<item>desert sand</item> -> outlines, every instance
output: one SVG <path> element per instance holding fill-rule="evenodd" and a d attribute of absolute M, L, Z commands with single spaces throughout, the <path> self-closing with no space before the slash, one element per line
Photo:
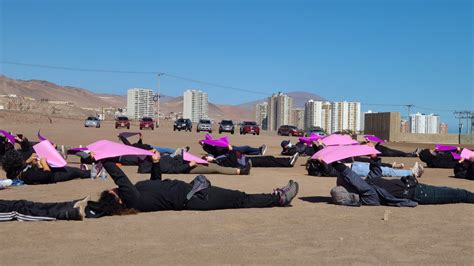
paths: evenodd
<path fill-rule="evenodd" d="M 300 182 L 300 191 L 290 208 L 222 210 L 201 212 L 197 211 L 169 211 L 75 221 L 35 222 L 21 222 L 15 221 L 1 223 L 0 265 L 39 264 L 43 265 L 86 264 L 209 264 L 237 263 L 242 264 L 469 264 L 474 264 L 474 205 L 462 204 L 419 206 L 415 208 L 379 207 L 351 207 L 337 206 L 330 203 L 329 191 L 335 184 L 335 178 L 308 176 L 304 166 L 306 158 L 301 157 L 294 168 L 253 168 L 249 176 L 235 176 L 213 175 L 208 176 L 214 185 L 256 193 L 271 192 L 273 188 L 284 186 L 290 178 Z M 50 125 L 45 118 L 26 122 L 20 118 L 0 117 L 0 128 L 23 134 L 36 141 L 35 132 L 41 127 L 42 134 L 57 143 L 72 146 L 85 145 L 100 139 L 117 140 L 116 135 L 124 129 L 114 129 L 112 122 L 105 122 L 101 128 L 83 128 L 83 120 L 54 119 Z M 114 187 L 112 179 L 104 180 L 75 180 L 57 184 L 15 187 L 0 191 L 1 199 L 26 199 L 35 201 L 50 202 L 78 199 L 88 195 L 96 200 L 101 190 Z M 190 146 L 192 153 L 198 155 L 203 153 L 196 141 L 202 138 L 203 133 L 173 132 L 170 123 L 163 123 L 162 127 L 153 131 L 144 131 L 144 142 L 167 147 Z M 228 135 L 232 144 L 258 146 L 262 144 L 268 144 L 267 155 L 278 155 L 280 151 L 280 141 L 284 139 L 296 140 L 296 137 L 283 137 L 264 132 L 261 136 L 244 135 Z M 453 172 L 449 169 L 427 169 L 419 182 L 436 185 L 458 187 L 474 191 L 474 181 L 452 178 Z M 409 152 L 418 147 L 430 147 L 434 145 L 389 143 L 389 145 Z M 134 182 L 150 178 L 136 173 L 136 167 L 122 167 Z M 383 158 L 385 162 L 402 162 L 411 168 L 416 158 Z M 163 175 L 168 179 L 192 180 L 193 175 Z M 71 155 L 68 160 L 71 166 L 78 166 L 78 160 Z M 138 127 L 134 124 L 129 131 L 137 131 Z M 0 178 L 5 178 L 5 173 L 0 170 Z M 384 220 L 384 215 L 388 215 L 388 220 Z"/>

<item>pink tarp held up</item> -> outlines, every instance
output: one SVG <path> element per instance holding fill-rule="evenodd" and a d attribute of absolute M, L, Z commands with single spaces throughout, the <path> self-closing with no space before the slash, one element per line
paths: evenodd
<path fill-rule="evenodd" d="M 309 145 L 312 144 L 313 141 L 317 141 L 318 139 L 322 139 L 323 137 L 319 135 L 313 133 L 309 136 L 311 137 L 299 137 L 299 141 L 302 143 Z"/>
<path fill-rule="evenodd" d="M 40 159 L 41 158 L 46 158 L 48 165 L 55 168 L 59 168 L 63 167 L 67 165 L 67 163 L 64 159 L 48 140 L 44 140 L 39 143 L 33 146 L 33 148 Z"/>
<path fill-rule="evenodd" d="M 128 138 L 132 136 L 139 135 L 142 133 L 138 132 L 122 132 L 118 135 L 126 138 Z"/>
<path fill-rule="evenodd" d="M 199 164 L 208 164 L 208 162 L 207 161 L 200 158 L 192 154 L 185 151 L 183 151 L 183 160 L 189 162 L 194 161 Z"/>
<path fill-rule="evenodd" d="M 8 140 L 10 143 L 14 145 L 15 143 L 15 137 L 8 132 L 4 130 L 0 130 L 0 134 L 4 135 Z"/>
<path fill-rule="evenodd" d="M 207 139 L 207 137 L 206 135 L 206 139 L 199 141 L 202 143 L 207 144 L 212 146 L 221 147 L 228 147 L 229 145 L 229 141 L 227 137 L 227 136 L 219 138 L 219 139 Z M 209 134 L 205 134 L 207 135 Z M 212 136 L 210 137 L 212 138 Z"/>
<path fill-rule="evenodd" d="M 333 134 L 326 137 L 321 140 L 323 144 L 327 146 L 340 145 L 349 145 L 360 144 L 355 140 L 353 140 L 349 135 L 345 135 Z"/>
<path fill-rule="evenodd" d="M 455 146 L 446 145 L 442 144 L 435 144 L 435 150 L 438 151 L 453 151 L 457 150 L 457 147 Z"/>
<path fill-rule="evenodd" d="M 460 156 L 460 157 L 465 159 L 468 160 L 470 159 L 470 157 L 474 156 L 474 152 L 466 148 L 464 148 L 461 153 Z"/>
<path fill-rule="evenodd" d="M 385 143 L 386 141 L 377 137 L 374 135 L 366 135 L 363 137 L 369 141 L 379 143 Z"/>
<path fill-rule="evenodd" d="M 127 155 L 148 156 L 152 156 L 153 154 L 152 152 L 142 149 L 122 144 L 107 140 L 101 140 L 88 145 L 87 148 L 89 151 L 94 152 L 94 157 L 97 161 L 105 158 L 109 158 Z"/>
<path fill-rule="evenodd" d="M 328 164 L 333 162 L 351 157 L 375 154 L 381 153 L 373 147 L 366 145 L 348 145 L 346 146 L 328 146 L 314 154 L 310 159 L 316 159 L 321 158 L 324 162 Z"/>
<path fill-rule="evenodd" d="M 451 156 L 452 155 L 454 160 L 460 160 L 461 158 L 460 154 L 453 152 L 451 152 Z"/>

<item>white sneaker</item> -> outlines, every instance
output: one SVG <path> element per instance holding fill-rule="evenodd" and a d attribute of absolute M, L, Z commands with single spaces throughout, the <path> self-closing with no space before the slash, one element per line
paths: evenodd
<path fill-rule="evenodd" d="M 416 161 L 412 169 L 411 170 L 413 174 L 413 176 L 418 177 L 416 178 L 420 178 L 424 172 L 424 170 L 423 166 L 422 166 L 417 162 Z"/>
<path fill-rule="evenodd" d="M 11 186 L 13 182 L 11 179 L 3 179 L 1 180 L 0 181 L 0 189 L 3 189 Z"/>

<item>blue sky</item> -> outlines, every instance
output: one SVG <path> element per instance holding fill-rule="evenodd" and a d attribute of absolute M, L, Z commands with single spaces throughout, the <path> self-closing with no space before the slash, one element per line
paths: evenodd
<path fill-rule="evenodd" d="M 185 89 L 195 88 L 207 91 L 212 102 L 230 104 L 237 104 L 254 100 L 277 91 L 309 91 L 334 101 L 346 100 L 361 101 L 363 110 L 407 112 L 405 107 L 369 105 L 367 104 L 414 104 L 421 107 L 412 110 L 426 113 L 437 112 L 453 131 L 458 126 L 450 110 L 473 110 L 473 1 L 452 0 L 440 1 L 432 0 L 367 1 L 345 0 L 322 1 L 45 1 L 0 0 L 1 17 L 0 28 L 0 61 L 83 68 L 155 72 L 162 72 L 254 91 L 256 93 L 228 90 L 178 79 L 165 75 L 160 78 L 160 92 L 174 96 L 181 95 Z M 156 88 L 157 78 L 151 74 L 124 74 L 70 71 L 0 64 L 0 72 L 10 77 L 22 79 L 43 79 L 63 85 L 77 86 L 98 92 L 125 94 L 127 89 L 133 87 Z"/>

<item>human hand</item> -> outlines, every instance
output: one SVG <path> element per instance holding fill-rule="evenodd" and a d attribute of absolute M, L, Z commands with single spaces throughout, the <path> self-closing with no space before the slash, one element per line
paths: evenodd
<path fill-rule="evenodd" d="M 198 164 L 194 161 L 190 161 L 189 164 L 190 167 L 193 167 L 197 165 Z"/>

